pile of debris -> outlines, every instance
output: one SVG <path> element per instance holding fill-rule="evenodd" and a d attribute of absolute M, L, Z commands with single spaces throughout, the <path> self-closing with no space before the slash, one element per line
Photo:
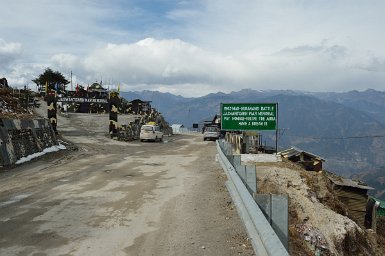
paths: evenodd
<path fill-rule="evenodd" d="M 30 91 L 26 90 L 16 90 L 8 88 L 0 88 L 0 118 L 27 118 L 33 115 L 32 109 L 28 107 L 28 103 L 23 105 L 24 99 L 29 97 Z"/>
<path fill-rule="evenodd" d="M 328 246 L 328 244 L 324 236 L 319 230 L 309 223 L 303 223 L 301 224 L 297 224 L 296 227 L 298 233 L 303 240 L 307 242 L 310 247 L 311 250 L 319 253 L 321 252 L 325 252 L 329 251 Z"/>

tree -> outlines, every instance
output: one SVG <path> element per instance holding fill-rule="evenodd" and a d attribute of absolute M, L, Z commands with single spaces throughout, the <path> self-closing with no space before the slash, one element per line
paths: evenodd
<path fill-rule="evenodd" d="M 0 88 L 8 88 L 9 87 L 8 84 L 7 79 L 4 77 L 0 79 Z"/>
<path fill-rule="evenodd" d="M 32 80 L 38 87 L 40 92 L 45 90 L 44 89 L 46 83 L 47 83 L 49 88 L 54 90 L 55 89 L 64 90 L 64 86 L 68 84 L 70 82 L 58 71 L 54 71 L 49 68 L 47 68 L 44 72 L 44 73 L 39 75 L 37 78 Z"/>

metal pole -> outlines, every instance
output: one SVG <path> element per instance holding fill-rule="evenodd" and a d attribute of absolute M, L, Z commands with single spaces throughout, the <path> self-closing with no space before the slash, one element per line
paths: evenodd
<path fill-rule="evenodd" d="M 73 87 L 72 78 L 72 69 L 71 71 L 70 76 L 71 80 L 70 78 L 71 86 L 71 91 L 73 91 Z"/>
<path fill-rule="evenodd" d="M 276 103 L 276 155 L 278 152 L 278 103 Z"/>

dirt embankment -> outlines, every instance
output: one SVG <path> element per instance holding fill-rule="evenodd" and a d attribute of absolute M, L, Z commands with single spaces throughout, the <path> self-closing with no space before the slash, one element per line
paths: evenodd
<path fill-rule="evenodd" d="M 34 101 L 30 91 L 22 90 L 15 90 L 8 88 L 0 88 L 0 118 L 30 118 L 33 116 L 32 109 L 28 107 L 27 101 Z"/>
<path fill-rule="evenodd" d="M 290 255 L 313 255 L 318 251 L 323 255 L 385 255 L 385 247 L 383 242 L 383 238 L 370 231 L 363 229 L 355 222 L 346 216 L 350 215 L 345 205 L 339 201 L 336 195 L 329 189 L 327 178 L 323 172 L 308 172 L 296 165 L 286 162 L 279 163 L 258 163 L 257 167 L 258 193 L 288 194 L 289 200 L 289 234 L 290 238 L 289 245 Z"/>

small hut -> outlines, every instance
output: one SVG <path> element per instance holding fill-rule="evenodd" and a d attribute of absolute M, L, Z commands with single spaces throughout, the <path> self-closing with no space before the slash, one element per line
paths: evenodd
<path fill-rule="evenodd" d="M 329 173 L 328 172 L 328 177 L 331 183 L 331 187 L 337 196 L 340 201 L 345 204 L 349 211 L 353 220 L 361 226 L 364 226 L 365 217 L 366 211 L 366 207 L 368 199 L 368 195 L 367 194 L 368 190 L 373 190 L 373 188 L 362 182 L 349 179 L 345 178 Z"/>
<path fill-rule="evenodd" d="M 143 101 L 139 99 L 132 100 L 134 101 L 129 102 L 130 109 L 133 114 L 150 114 L 151 110 L 151 101 Z"/>
<path fill-rule="evenodd" d="M 326 161 L 325 160 L 319 156 L 313 154 L 294 147 L 285 150 L 278 153 L 279 154 L 284 158 L 285 158 L 293 162 L 299 163 L 300 164 L 304 166 L 306 170 L 311 171 L 319 171 L 323 169 L 322 163 Z"/>

